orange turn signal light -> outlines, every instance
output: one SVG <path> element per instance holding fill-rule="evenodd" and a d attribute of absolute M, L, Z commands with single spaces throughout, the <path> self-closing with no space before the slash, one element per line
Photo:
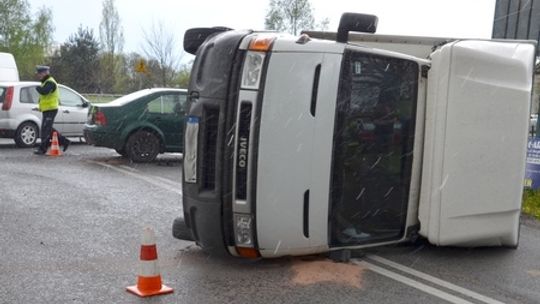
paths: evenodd
<path fill-rule="evenodd" d="M 259 251 L 254 248 L 236 247 L 235 247 L 237 252 L 241 257 L 253 259 L 259 258 L 260 256 Z"/>
<path fill-rule="evenodd" d="M 249 46 L 249 50 L 254 51 L 268 52 L 271 48 L 273 42 L 276 38 L 275 36 L 263 35 L 259 35 L 261 36 L 257 36 L 251 40 Z"/>

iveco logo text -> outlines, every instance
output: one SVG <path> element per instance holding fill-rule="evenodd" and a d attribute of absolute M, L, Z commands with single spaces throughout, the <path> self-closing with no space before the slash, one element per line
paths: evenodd
<path fill-rule="evenodd" d="M 247 163 L 248 158 L 247 153 L 248 155 L 248 139 L 245 137 L 240 137 L 239 140 L 238 160 L 238 166 L 241 168 L 245 168 Z"/>

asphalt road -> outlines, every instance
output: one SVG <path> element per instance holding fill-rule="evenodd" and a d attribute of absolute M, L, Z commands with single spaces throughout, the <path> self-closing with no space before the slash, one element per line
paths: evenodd
<path fill-rule="evenodd" d="M 323 256 L 253 261 L 209 256 L 192 243 L 174 239 L 171 234 L 172 221 L 181 211 L 181 154 L 162 155 L 152 164 L 131 164 L 111 150 L 75 144 L 62 156 L 54 158 L 33 155 L 31 149 L 17 149 L 9 140 L 0 140 L 0 303 L 540 303 L 540 224 L 527 218 L 522 225 L 520 247 L 516 250 L 500 248 L 465 249 L 461 248 L 439 248 L 423 242 L 372 249 L 356 253 L 350 263 L 336 263 Z M 141 299 L 125 291 L 126 286 L 136 284 L 142 231 L 147 225 L 155 229 L 160 269 L 164 283 L 174 289 L 173 294 L 147 299 Z"/>

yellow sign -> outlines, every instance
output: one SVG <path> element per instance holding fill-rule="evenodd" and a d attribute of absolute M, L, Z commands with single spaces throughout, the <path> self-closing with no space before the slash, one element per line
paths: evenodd
<path fill-rule="evenodd" d="M 144 59 L 139 59 L 141 60 L 138 60 L 135 66 L 135 71 L 139 73 L 146 73 L 147 71 L 147 69 L 146 64 Z"/>

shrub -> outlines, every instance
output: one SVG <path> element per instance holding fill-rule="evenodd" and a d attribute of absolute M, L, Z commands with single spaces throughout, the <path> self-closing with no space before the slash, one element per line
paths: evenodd
<path fill-rule="evenodd" d="M 525 189 L 524 191 L 523 198 L 523 212 L 534 217 L 539 220 L 540 220 L 540 190 Z"/>

